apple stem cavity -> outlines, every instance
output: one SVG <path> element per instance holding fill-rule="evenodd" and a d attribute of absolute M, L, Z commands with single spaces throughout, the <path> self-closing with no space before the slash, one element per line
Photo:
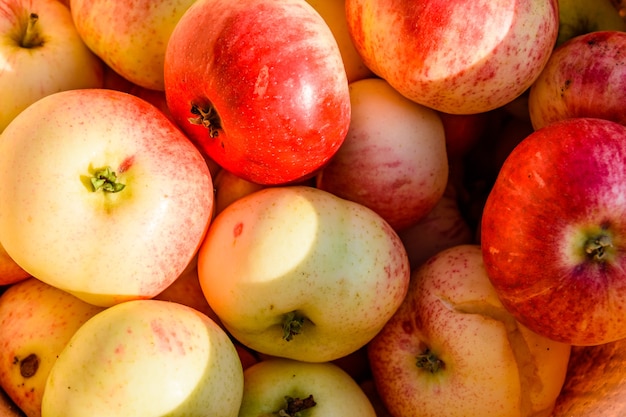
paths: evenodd
<path fill-rule="evenodd" d="M 286 314 L 283 323 L 283 338 L 286 342 L 292 340 L 294 336 L 300 333 L 304 324 L 304 316 L 301 315 L 294 311 L 293 311 Z"/>
<path fill-rule="evenodd" d="M 27 24 L 19 43 L 21 47 L 26 48 L 35 48 L 43 45 L 43 40 L 40 35 L 37 25 L 36 25 L 39 19 L 38 13 L 30 13 L 29 15 Z"/>
<path fill-rule="evenodd" d="M 192 124 L 199 125 L 203 126 L 209 130 L 209 136 L 213 138 L 217 137 L 221 128 L 221 120 L 215 109 L 212 105 L 205 107 L 201 107 L 193 103 L 190 112 L 197 117 L 192 117 L 187 120 Z"/>
<path fill-rule="evenodd" d="M 317 404 L 314 400 L 313 395 L 309 395 L 309 396 L 303 399 L 298 398 L 294 398 L 287 396 L 285 398 L 286 404 L 286 408 L 280 410 L 276 413 L 280 417 L 300 417 L 302 411 L 309 409 L 315 406 Z"/>
<path fill-rule="evenodd" d="M 609 256 L 610 250 L 613 247 L 611 237 L 605 234 L 601 234 L 601 235 L 593 237 L 587 240 L 584 247 L 586 254 L 593 260 L 599 262 L 604 262 L 607 258 Z"/>
<path fill-rule="evenodd" d="M 116 193 L 124 189 L 126 185 L 116 181 L 117 177 L 116 173 L 112 171 L 111 167 L 107 166 L 107 167 L 100 169 L 96 170 L 90 180 L 93 188 L 94 192 L 101 190 L 104 192 Z"/>
<path fill-rule="evenodd" d="M 417 367 L 433 374 L 444 368 L 445 366 L 444 362 L 428 349 L 426 349 L 423 353 L 417 356 L 417 361 L 416 363 Z"/>

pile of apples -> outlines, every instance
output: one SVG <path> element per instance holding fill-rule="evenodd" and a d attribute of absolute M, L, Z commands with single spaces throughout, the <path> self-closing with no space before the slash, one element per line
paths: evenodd
<path fill-rule="evenodd" d="M 0 333 L 0 417 L 208 416 L 213 417 L 446 417 L 548 417 L 625 415 L 626 319 L 626 5 L 612 0 L 465 0 L 460 2 L 375 0 L 0 0 Z"/>

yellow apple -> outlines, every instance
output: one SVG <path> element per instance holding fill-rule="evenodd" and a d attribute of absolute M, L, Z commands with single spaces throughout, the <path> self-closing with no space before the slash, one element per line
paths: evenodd
<path fill-rule="evenodd" d="M 214 321 L 196 310 L 181 304 L 159 300 L 133 300 L 110 307 L 92 317 L 73 336 L 51 369 L 44 392 L 41 417 L 179 416 L 237 417 L 243 393 L 243 368 L 237 352 L 229 337 Z"/>

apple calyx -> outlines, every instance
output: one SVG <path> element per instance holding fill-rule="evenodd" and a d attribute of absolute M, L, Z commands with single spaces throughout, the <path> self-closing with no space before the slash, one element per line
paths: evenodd
<path fill-rule="evenodd" d="M 42 46 L 44 42 L 40 35 L 38 28 L 36 24 L 38 21 L 39 17 L 37 13 L 30 13 L 28 17 L 28 21 L 26 27 L 23 32 L 19 42 L 20 47 L 27 48 L 34 48 Z"/>
<path fill-rule="evenodd" d="M 93 175 L 90 179 L 94 192 L 101 190 L 104 192 L 117 193 L 125 188 L 125 184 L 117 182 L 117 177 L 116 173 L 108 166 L 103 168 L 96 170 Z"/>
<path fill-rule="evenodd" d="M 285 397 L 286 404 L 285 408 L 281 409 L 275 414 L 281 417 L 300 417 L 302 411 L 309 409 L 315 406 L 317 404 L 314 400 L 313 395 L 309 395 L 309 396 L 303 399 L 295 398 L 288 396 Z"/>
<path fill-rule="evenodd" d="M 212 104 L 205 107 L 201 107 L 196 104 L 192 104 L 190 112 L 197 117 L 192 117 L 187 120 L 192 124 L 201 125 L 208 129 L 210 138 L 214 138 L 217 137 L 221 128 L 221 120 L 215 109 Z"/>
<path fill-rule="evenodd" d="M 283 323 L 283 338 L 286 342 L 292 340 L 294 336 L 300 333 L 304 324 L 305 317 L 295 311 L 293 311 L 286 314 Z"/>
<path fill-rule="evenodd" d="M 613 246 L 611 238 L 607 233 L 602 233 L 597 236 L 592 237 L 587 240 L 584 245 L 584 249 L 586 254 L 594 261 L 599 262 L 603 262 L 609 259 L 614 251 L 610 250 L 614 247 Z"/>
<path fill-rule="evenodd" d="M 435 373 L 445 368 L 445 363 L 436 355 L 428 348 L 426 348 L 423 353 L 417 356 L 416 366 L 421 369 L 434 374 Z"/>
<path fill-rule="evenodd" d="M 31 354 L 21 360 L 18 360 L 18 357 L 14 358 L 15 362 L 19 361 L 20 370 L 20 375 L 25 378 L 29 378 L 35 375 L 38 369 L 40 361 L 38 356 L 35 354 Z"/>

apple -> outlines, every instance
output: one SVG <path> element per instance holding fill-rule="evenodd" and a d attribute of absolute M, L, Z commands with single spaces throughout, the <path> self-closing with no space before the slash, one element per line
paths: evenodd
<path fill-rule="evenodd" d="M 408 98 L 428 107 L 448 113 L 459 114 L 480 113 L 503 106 L 522 94 L 538 76 L 552 52 L 557 35 L 559 23 L 557 0 L 492 1 L 488 0 L 458 2 L 433 0 L 346 0 L 346 12 L 349 29 L 356 48 L 369 68 Z"/>
<path fill-rule="evenodd" d="M 368 350 L 374 383 L 382 401 L 392 416 L 413 417 L 449 416 L 480 417 L 492 415 L 502 417 L 549 416 L 564 382 L 571 346 L 534 333 L 516 321 L 499 300 L 498 295 L 487 276 L 480 246 L 471 244 L 454 246 L 439 252 L 413 272 L 408 293 L 401 306 L 368 346 Z"/>
<path fill-rule="evenodd" d="M 614 5 L 612 0 L 558 0 L 559 6 L 559 27 L 556 47 L 570 39 L 591 32 L 612 30 L 619 31 L 626 31 L 626 22 L 620 15 L 618 10 Z"/>
<path fill-rule="evenodd" d="M 0 286 L 13 284 L 14 283 L 19 282 L 30 277 L 30 274 L 18 265 L 8 254 L 0 242 Z"/>
<path fill-rule="evenodd" d="M 0 417 L 26 417 L 21 411 L 12 401 L 4 391 L 0 387 Z"/>
<path fill-rule="evenodd" d="M 29 105 L 46 95 L 65 90 L 84 88 L 95 88 L 103 86 L 103 66 L 101 60 L 89 50 L 77 32 L 67 7 L 57 0 L 5 0 L 0 5 L 0 89 L 2 96 L 0 103 L 0 134 L 10 121 Z"/>
<path fill-rule="evenodd" d="M 435 111 L 407 99 L 382 79 L 370 78 L 351 83 L 349 87 L 352 107 L 350 126 L 345 141 L 334 156 L 317 176 L 317 187 L 341 197 L 361 204 L 373 210 L 386 220 L 395 230 L 401 230 L 415 224 L 432 210 L 444 193 L 448 179 L 448 161 L 443 123 Z"/>
<path fill-rule="evenodd" d="M 60 290 L 34 278 L 30 278 L 12 285 L 0 296 L 0 386 L 27 417 L 40 417 L 43 393 L 48 375 L 59 354 L 73 335 L 85 322 L 103 309 L 83 301 L 64 291 Z"/>
<path fill-rule="evenodd" d="M 136 0 L 130 5 L 127 1 L 93 0 L 70 0 L 70 10 L 76 29 L 87 46 L 109 66 L 124 78 L 142 87 L 157 90 L 164 90 L 164 63 L 166 47 L 172 32 L 183 14 L 195 0 Z"/>
<path fill-rule="evenodd" d="M 328 25 L 332 32 L 337 42 L 343 61 L 346 73 L 347 79 L 349 83 L 363 79 L 374 77 L 373 73 L 364 63 L 352 41 L 348 28 L 345 10 L 345 0 L 306 0 L 322 17 Z"/>
<path fill-rule="evenodd" d="M 489 112 L 469 114 L 454 114 L 442 112 L 438 112 L 444 128 L 446 147 L 447 153 L 449 158 L 463 158 L 480 140 L 487 130 L 487 127 L 491 117 Z"/>
<path fill-rule="evenodd" d="M 310 177 L 331 158 L 344 140 L 350 120 L 350 102 L 346 72 L 338 45 L 329 27 L 317 11 L 304 0 L 252 0 L 233 2 L 214 0 L 197 0 L 187 11 L 171 35 L 165 58 L 165 90 L 168 106 L 173 117 L 194 143 L 221 166 L 243 179 L 261 184 L 282 185 Z"/>
<path fill-rule="evenodd" d="M 602 31 L 583 34 L 571 39 L 555 49 L 546 66 L 531 88 L 528 103 L 531 122 L 535 130 L 558 120 L 576 117 L 589 117 L 602 118 L 626 125 L 626 112 L 623 105 L 626 100 L 626 64 L 624 56 L 626 52 L 626 32 L 618 31 Z"/>
<path fill-rule="evenodd" d="M 405 295 L 410 274 L 409 264 L 406 252 L 399 237 L 382 217 L 364 206 L 338 197 L 325 191 L 310 186 L 282 186 L 266 188 L 243 197 L 226 207 L 213 221 L 198 253 L 198 272 L 201 286 L 209 304 L 230 334 L 244 345 L 262 354 L 310 362 L 332 361 L 354 352 L 371 340 L 398 307 Z"/>
<path fill-rule="evenodd" d="M 359 385 L 344 371 L 333 363 L 310 363 L 281 358 L 274 358 L 259 362 L 244 370 L 244 390 L 239 417 L 281 416 L 334 417 L 356 416 L 361 417 L 376 417 L 376 413 L 369 399 Z"/>
<path fill-rule="evenodd" d="M 108 308 L 92 317 L 76 331 L 52 367 L 45 388 L 42 406 L 42 417 L 159 416 L 181 417 L 187 416 L 237 417 L 243 390 L 243 369 L 236 350 L 228 335 L 211 319 L 196 310 L 181 304 L 159 300 L 131 300 Z"/>
<path fill-rule="evenodd" d="M 183 271 L 196 253 L 211 220 L 213 197 L 212 179 L 206 163 L 196 148 L 156 107 L 130 94 L 104 89 L 86 89 L 61 92 L 44 97 L 20 113 L 3 132 L 0 144 L 0 195 L 12 197 L 0 199 L 0 241 L 14 261 L 31 275 L 51 285 L 67 291 L 87 302 L 106 307 L 126 300 L 153 297 L 170 285 Z"/>
<path fill-rule="evenodd" d="M 623 371 L 626 360 L 626 338 L 595 346 L 574 346 L 572 350 L 566 380 L 556 403 L 554 411 L 551 417 L 561 417 L 578 416 L 593 417 L 620 416 L 626 414 L 626 405 L 623 400 L 626 393 L 626 376 Z"/>
<path fill-rule="evenodd" d="M 522 323 L 534 331 L 555 340 L 574 345 L 592 345 L 605 343 L 626 337 L 626 323 L 622 318 L 626 303 L 626 214 L 624 202 L 626 193 L 626 126 L 608 120 L 589 118 L 572 118 L 551 124 L 530 134 L 515 147 L 504 162 L 484 205 L 481 228 L 481 241 L 487 272 L 505 307 Z"/>
<path fill-rule="evenodd" d="M 266 186 L 246 180 L 236 175 L 229 171 L 222 169 L 214 176 L 215 200 L 215 215 L 219 214 L 225 208 L 233 202 L 244 196 L 260 190 L 267 187 Z"/>

